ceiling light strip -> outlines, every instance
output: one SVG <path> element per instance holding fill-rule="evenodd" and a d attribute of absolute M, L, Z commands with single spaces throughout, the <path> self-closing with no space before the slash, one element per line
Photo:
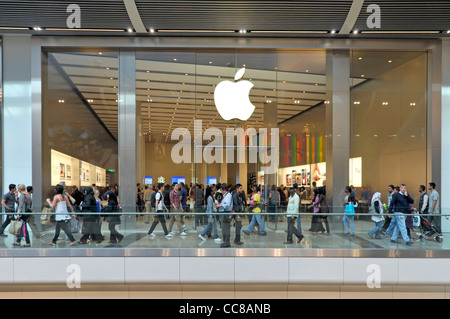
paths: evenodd
<path fill-rule="evenodd" d="M 163 30 L 158 29 L 157 32 L 164 32 L 189 33 L 235 33 L 235 31 L 233 30 L 179 30 L 173 29 L 175 30 L 167 29 L 161 29 Z"/>
<path fill-rule="evenodd" d="M 325 34 L 329 32 L 327 31 L 291 31 L 293 30 L 285 31 L 278 31 L 273 30 L 269 31 L 258 31 L 252 30 L 251 33 L 286 33 L 303 34 Z"/>
<path fill-rule="evenodd" d="M 23 27 L 0 27 L 0 30 L 29 30 L 29 28 Z"/>
<path fill-rule="evenodd" d="M 44 30 L 51 31 L 80 31 L 99 32 L 125 32 L 125 30 L 123 29 L 90 29 L 82 28 L 84 29 L 78 28 L 47 28 Z"/>
<path fill-rule="evenodd" d="M 377 31 L 374 30 L 370 31 L 361 31 L 361 33 L 370 34 L 370 33 L 375 34 L 437 34 L 441 32 L 442 31 Z"/>
<path fill-rule="evenodd" d="M 133 26 L 134 30 L 139 33 L 146 33 L 147 31 L 143 23 L 138 10 L 136 4 L 134 0 L 123 0 L 124 3 L 129 17 Z"/>

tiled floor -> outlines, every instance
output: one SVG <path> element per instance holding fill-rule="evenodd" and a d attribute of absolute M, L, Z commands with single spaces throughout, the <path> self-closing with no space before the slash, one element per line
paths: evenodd
<path fill-rule="evenodd" d="M 415 244 L 407 247 L 400 238 L 399 244 L 391 243 L 389 237 L 385 236 L 381 239 L 371 239 L 368 235 L 368 231 L 374 227 L 373 221 L 355 220 L 355 236 L 351 237 L 344 235 L 342 222 L 336 221 L 330 224 L 331 235 L 320 234 L 314 235 L 309 231 L 310 219 L 305 217 L 302 221 L 303 232 L 305 236 L 301 243 L 288 245 L 284 244 L 286 237 L 286 222 L 266 223 L 267 236 L 260 236 L 255 233 L 248 235 L 241 233 L 241 240 L 244 244 L 240 246 L 232 245 L 232 247 L 247 248 L 288 248 L 347 249 L 415 249 L 446 250 L 450 249 L 450 235 L 444 233 L 444 243 L 438 243 L 433 237 L 421 242 L 418 235 L 420 230 L 416 229 L 411 233 Z M 86 245 L 76 245 L 72 248 L 96 248 L 113 247 L 146 248 L 219 248 L 220 244 L 215 243 L 212 238 L 202 241 L 198 236 L 205 226 L 195 229 L 193 218 L 186 218 L 188 236 L 181 236 L 177 233 L 173 238 L 167 239 L 164 235 L 160 225 L 156 226 L 155 233 L 156 237 L 152 238 L 146 234 L 151 226 L 141 219 L 136 222 L 136 229 L 122 230 L 118 226 L 118 229 L 125 237 L 120 244 L 108 244 L 109 232 L 107 223 L 102 223 L 102 232 L 106 240 L 99 244 L 95 243 L 90 243 Z M 54 233 L 54 225 L 45 225 L 45 237 L 36 240 L 31 234 L 33 248 L 48 248 Z M 7 248 L 22 249 L 13 245 L 14 237 L 10 234 L 6 237 L 0 237 L 0 248 Z M 61 231 L 57 247 L 67 247 L 66 235 Z M 245 219 L 242 230 L 247 229 L 249 223 Z M 234 226 L 231 230 L 232 243 L 234 239 Z M 81 234 L 74 234 L 76 240 L 80 238 Z M 219 237 L 222 233 L 219 226 Z"/>

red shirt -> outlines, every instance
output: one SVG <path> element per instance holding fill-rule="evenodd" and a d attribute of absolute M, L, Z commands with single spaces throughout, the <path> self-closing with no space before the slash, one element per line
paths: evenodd
<path fill-rule="evenodd" d="M 170 192 L 170 199 L 171 205 L 177 207 L 177 208 L 180 207 L 181 203 L 180 196 L 179 197 L 179 192 L 174 189 Z"/>

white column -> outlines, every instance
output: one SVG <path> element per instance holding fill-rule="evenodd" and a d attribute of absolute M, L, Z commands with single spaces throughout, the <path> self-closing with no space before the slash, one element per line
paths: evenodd
<path fill-rule="evenodd" d="M 32 62 L 31 35 L 4 35 L 3 40 L 3 126 L 3 188 L 4 194 L 8 189 L 8 185 L 22 183 L 27 186 L 32 184 L 32 92 L 31 88 L 32 80 Z"/>

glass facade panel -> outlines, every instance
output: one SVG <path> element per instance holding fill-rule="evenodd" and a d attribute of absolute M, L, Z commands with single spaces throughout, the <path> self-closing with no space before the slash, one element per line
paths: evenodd
<path fill-rule="evenodd" d="M 381 193 L 381 203 L 389 205 L 389 185 L 398 186 L 405 184 L 410 195 L 414 201 L 409 211 L 412 215 L 414 209 L 418 209 L 421 198 L 419 186 L 424 184 L 426 193 L 428 181 L 427 170 L 427 52 L 358 51 L 354 50 L 351 55 L 351 71 L 353 78 L 358 78 L 363 81 L 351 89 L 351 111 L 352 117 L 351 140 L 351 157 L 358 161 L 351 163 L 351 178 L 348 184 L 352 184 L 362 205 L 370 205 L 374 194 Z M 417 239 L 420 227 L 413 228 L 413 216 L 407 216 L 406 221 L 406 231 L 409 237 L 403 237 L 404 242 L 411 237 Z M 383 222 L 382 231 L 392 232 L 387 228 L 392 219 L 387 216 Z"/>
<path fill-rule="evenodd" d="M 49 202 L 54 203 L 56 185 L 60 184 L 64 186 L 67 195 L 71 196 L 72 203 L 76 216 L 71 219 L 72 232 L 76 237 L 81 231 L 85 212 L 82 208 L 83 200 L 87 195 L 86 191 L 91 187 L 99 191 L 95 195 L 100 204 L 107 204 L 104 194 L 108 188 L 118 184 L 118 151 L 117 146 L 118 124 L 118 52 L 62 52 L 45 52 L 43 64 L 43 143 L 42 147 L 43 157 L 43 208 L 49 207 Z M 58 215 L 53 215 L 47 219 L 42 215 L 43 229 L 54 226 L 58 228 Z M 101 239 L 100 232 L 102 218 L 97 217 L 97 235 L 90 235 L 89 240 L 96 241 Z M 86 242 L 87 238 L 76 238 Z M 57 243 L 54 236 L 52 242 Z M 50 231 L 47 236 L 53 236 Z"/>

